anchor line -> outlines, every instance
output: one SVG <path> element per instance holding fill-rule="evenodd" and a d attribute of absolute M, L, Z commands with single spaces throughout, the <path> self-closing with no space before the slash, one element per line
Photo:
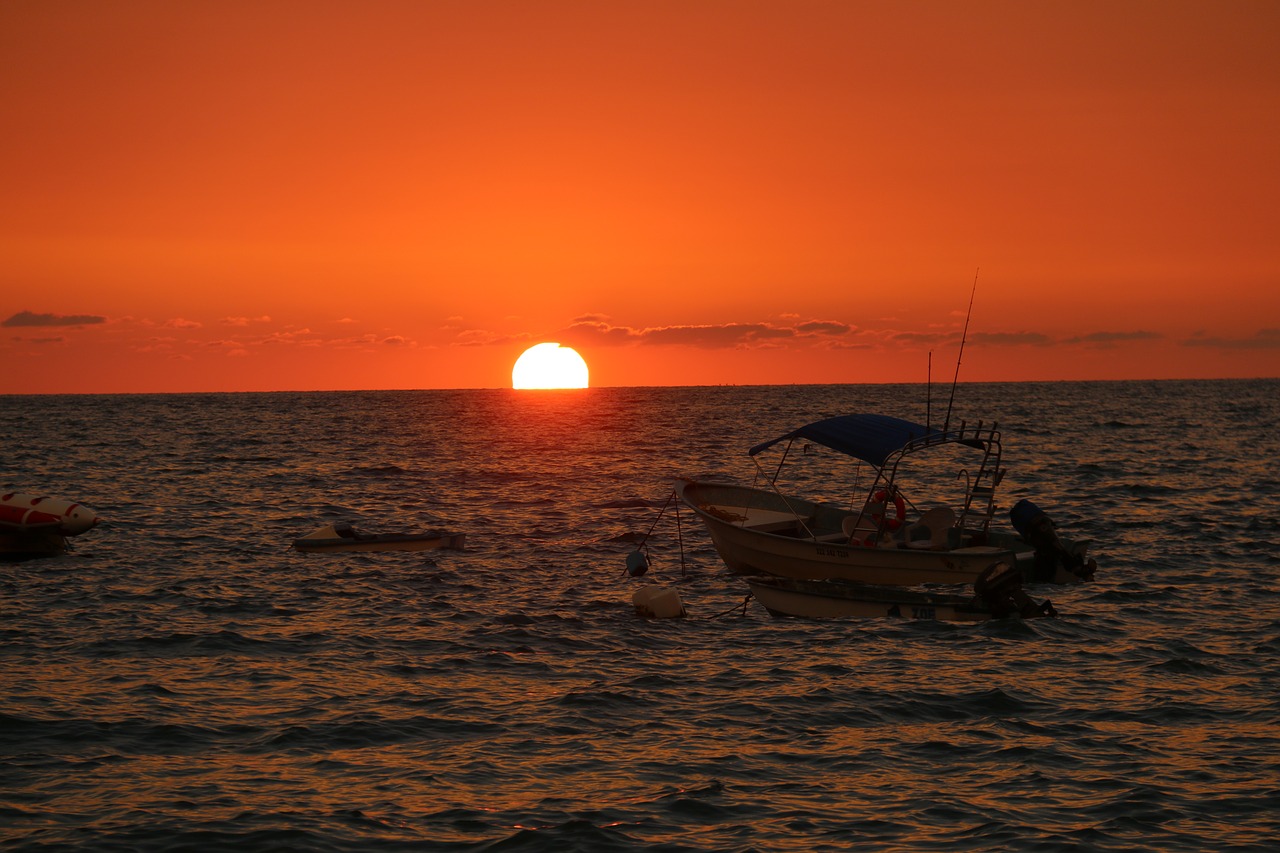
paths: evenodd
<path fill-rule="evenodd" d="M 644 545 L 649 537 L 653 532 L 671 502 L 675 497 L 674 488 L 664 503 L 649 530 L 642 539 L 640 544 Z"/>
<path fill-rule="evenodd" d="M 728 609 L 720 613 L 707 617 L 708 620 L 718 619 L 728 615 L 736 611 L 741 611 L 740 616 L 745 616 L 747 607 L 754 596 L 749 592 L 741 603 L 734 605 Z"/>
<path fill-rule="evenodd" d="M 664 503 L 651 526 L 637 546 L 637 550 L 643 550 L 646 564 L 652 562 L 647 542 L 676 496 L 674 488 Z M 681 516 L 678 503 L 676 503 L 675 512 L 680 559 L 681 577 L 687 577 L 687 573 L 683 541 Z"/>
<path fill-rule="evenodd" d="M 677 538 L 680 557 L 681 575 L 682 579 L 687 577 L 682 531 L 682 524 L 680 512 L 679 503 L 675 504 L 675 511 L 677 531 Z M 675 498 L 675 493 L 673 489 L 671 497 Z"/>

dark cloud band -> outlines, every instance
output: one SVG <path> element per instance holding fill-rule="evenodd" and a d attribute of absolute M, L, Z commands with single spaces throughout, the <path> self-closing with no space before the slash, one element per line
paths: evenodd
<path fill-rule="evenodd" d="M 57 315 L 50 313 L 36 313 L 28 311 L 21 311 L 4 320 L 0 325 L 4 327 L 44 327 L 79 326 L 106 323 L 106 317 L 95 315 Z"/>

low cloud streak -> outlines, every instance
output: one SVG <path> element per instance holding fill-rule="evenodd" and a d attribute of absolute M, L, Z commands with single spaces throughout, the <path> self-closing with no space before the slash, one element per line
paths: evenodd
<path fill-rule="evenodd" d="M 1254 336 L 1246 338 L 1196 337 L 1182 341 L 1182 345 L 1186 347 L 1196 347 L 1215 348 L 1227 350 L 1254 349 L 1280 349 L 1280 329 L 1270 328 L 1259 330 Z"/>
<path fill-rule="evenodd" d="M 58 315 L 50 313 L 37 313 L 29 311 L 21 311 L 4 320 L 0 325 L 4 327 L 48 327 L 77 326 L 101 324 L 106 322 L 106 317 L 98 315 Z"/>

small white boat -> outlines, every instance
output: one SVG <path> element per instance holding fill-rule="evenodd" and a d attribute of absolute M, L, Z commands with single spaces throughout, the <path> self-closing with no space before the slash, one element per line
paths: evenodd
<path fill-rule="evenodd" d="M 1052 522 L 1029 501 L 1019 501 L 1010 513 L 1016 531 L 994 528 L 995 492 L 1003 477 L 1000 437 L 995 425 L 938 429 L 883 415 L 859 414 L 824 419 L 751 448 L 749 454 L 759 469 L 758 454 L 774 445 L 799 439 L 824 446 L 871 466 L 866 487 L 854 486 L 854 501 L 842 506 L 785 495 L 776 489 L 777 474 L 760 473 L 770 489 L 688 480 L 676 481 L 675 495 L 701 519 L 726 567 L 738 574 L 765 574 L 804 580 L 840 580 L 879 585 L 970 584 L 992 563 L 1003 562 L 1020 570 L 1027 581 L 1065 583 L 1090 579 L 1097 565 L 1086 557 L 1088 541 L 1070 542 L 1059 539 Z M 930 487 L 931 494 L 917 507 L 902 486 L 919 466 L 901 465 L 906 458 L 938 454 L 943 462 L 922 467 L 945 481 Z M 956 481 L 964 487 L 951 503 L 931 504 Z M 949 451 L 968 457 L 956 460 Z"/>
<path fill-rule="evenodd" d="M 770 576 L 753 576 L 746 579 L 752 594 L 771 615 L 817 619 L 893 617 L 914 620 L 924 619 L 943 621 L 976 622 L 1009 617 L 1032 618 L 1057 615 L 1057 611 L 1048 599 L 1037 604 L 1022 590 L 1020 574 L 1005 563 L 996 563 L 988 567 L 975 583 L 973 594 L 856 583 L 838 580 L 802 580 Z"/>
<path fill-rule="evenodd" d="M 68 550 L 67 537 L 81 534 L 91 529 L 100 522 L 94 511 L 76 502 L 15 492 L 0 495 L 0 559 L 13 561 L 60 555 Z"/>
<path fill-rule="evenodd" d="M 310 552 L 355 551 L 421 551 L 441 549 L 463 549 L 465 541 L 465 534 L 452 534 L 433 532 L 414 534 L 366 534 L 355 530 L 351 524 L 340 523 L 325 526 L 293 542 L 293 547 L 299 551 Z"/>

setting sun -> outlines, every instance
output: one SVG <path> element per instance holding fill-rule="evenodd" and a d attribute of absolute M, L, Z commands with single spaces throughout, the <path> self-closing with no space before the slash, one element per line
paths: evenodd
<path fill-rule="evenodd" d="M 1280 134 L 1280 2 L 973 3 L 796 2 L 604 3 L 414 2 L 308 3 L 305 27 L 286 3 L 0 3 L 0 115 L 17 131 L 0 135 L 0 394 L 40 394 L 507 388 L 515 358 L 530 345 L 552 340 L 590 356 L 591 388 L 922 382 L 928 358 L 951 365 L 964 338 L 963 382 L 1280 377 L 1280 162 L 1273 142 Z M 964 328 L 974 269 L 982 268 L 968 336 Z M 587 383 L 534 375 L 528 387 Z"/>
<path fill-rule="evenodd" d="M 517 389 L 568 389 L 588 387 L 588 368 L 582 357 L 572 348 L 562 347 L 557 343 L 541 343 L 526 350 L 517 360 L 512 371 L 512 388 Z"/>

